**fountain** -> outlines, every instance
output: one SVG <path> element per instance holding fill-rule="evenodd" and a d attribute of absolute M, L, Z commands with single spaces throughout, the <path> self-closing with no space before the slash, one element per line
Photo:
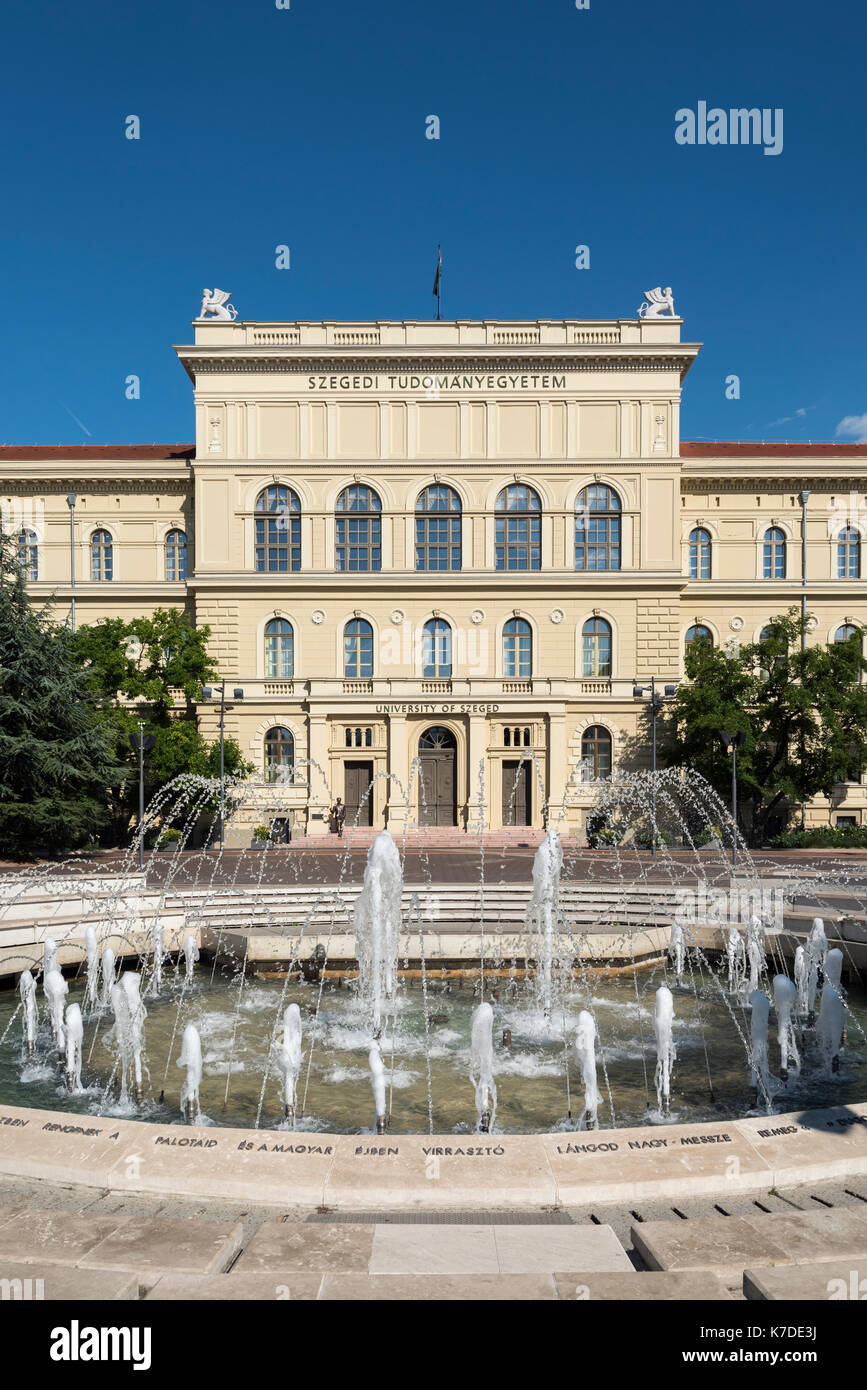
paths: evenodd
<path fill-rule="evenodd" d="M 789 1061 L 790 1057 L 796 1071 L 800 1069 L 800 1061 L 796 1043 L 793 1019 L 793 1015 L 797 1000 L 797 991 L 795 986 L 787 976 L 779 974 L 774 977 L 773 984 L 774 997 L 777 1016 L 778 1040 L 781 1056 L 780 1076 L 785 1083 L 788 1079 Z"/>
<path fill-rule="evenodd" d="M 158 913 L 155 917 L 152 934 L 153 968 L 148 993 L 154 997 L 158 996 L 162 989 L 162 967 L 165 956 L 162 921 Z"/>
<path fill-rule="evenodd" d="M 581 1128 L 596 1129 L 598 1122 L 598 1107 L 600 1099 L 597 1080 L 597 1068 L 595 1052 L 596 1025 L 592 1015 L 586 1010 L 581 1010 L 578 1017 L 578 1024 L 575 1041 L 575 1048 L 581 1070 L 584 1087 L 584 1106 L 581 1123 Z"/>
<path fill-rule="evenodd" d="M 132 1027 L 128 994 L 119 981 L 110 987 L 110 1001 L 114 1016 L 114 1023 L 106 1038 L 107 1045 L 115 1047 L 121 1074 L 120 1081 L 120 1103 L 125 1109 L 129 1103 L 129 1082 L 133 1061 L 132 1036 Z"/>
<path fill-rule="evenodd" d="M 126 971 L 121 977 L 120 985 L 127 999 L 131 1051 L 134 1077 L 135 1097 L 137 1104 L 142 1104 L 143 1095 L 142 1058 L 144 1043 L 144 1021 L 147 1015 L 140 993 L 140 978 L 138 974 Z"/>
<path fill-rule="evenodd" d="M 48 1003 L 50 1021 L 54 1043 L 58 1051 L 64 1052 L 65 1044 L 63 1017 L 64 1005 L 63 1001 L 68 992 L 69 985 L 57 969 L 50 969 L 43 977 L 43 991 Z"/>
<path fill-rule="evenodd" d="M 36 986 L 31 971 L 25 969 L 19 979 L 19 990 L 21 1001 L 25 1046 L 27 1058 L 32 1058 L 34 1052 L 38 1023 L 38 1011 L 36 997 Z"/>
<path fill-rule="evenodd" d="M 66 1076 L 67 1088 L 70 1093 L 82 1090 L 81 1081 L 83 1031 L 83 1023 L 80 1005 L 71 1002 L 66 1009 L 65 1029 L 66 1043 Z"/>
<path fill-rule="evenodd" d="M 660 1115 L 668 1117 L 670 1110 L 670 1085 L 672 1068 L 677 1056 L 673 1038 L 674 1006 L 671 990 L 663 984 L 656 990 L 654 1017 L 654 1030 L 657 1061 L 655 1073 L 655 1082 L 657 1094 L 657 1105 Z"/>
<path fill-rule="evenodd" d="M 57 950 L 55 939 L 46 936 L 43 947 L 43 967 L 42 965 L 43 981 L 47 974 L 58 971 Z"/>
<path fill-rule="evenodd" d="M 294 1002 L 286 1006 L 283 1022 L 283 1032 L 281 1044 L 277 1059 L 277 1066 L 283 1076 L 284 1104 L 284 1117 L 294 1125 L 295 1120 L 297 1083 L 302 1061 L 302 1026 L 299 1006 Z"/>
<path fill-rule="evenodd" d="M 101 966 L 101 975 L 102 979 L 101 986 L 100 1009 L 106 1009 L 110 1006 L 113 986 L 115 982 L 115 956 L 111 947 L 106 947 L 102 953 Z"/>
<path fill-rule="evenodd" d="M 753 915 L 750 920 L 747 939 L 746 953 L 749 970 L 748 990 L 751 994 L 758 990 L 761 973 L 765 968 L 765 954 L 763 926 L 760 916 Z"/>
<path fill-rule="evenodd" d="M 802 945 L 798 945 L 795 952 L 794 961 L 794 980 L 796 989 L 798 1013 L 803 1020 L 811 1019 L 813 1012 L 818 980 L 818 973 L 811 957 Z"/>
<path fill-rule="evenodd" d="M 185 961 L 185 968 L 186 982 L 187 986 L 193 985 L 194 965 L 199 961 L 200 955 L 199 949 L 193 936 L 189 935 L 185 939 L 183 947 L 183 953 Z"/>
<path fill-rule="evenodd" d="M 188 1123 L 196 1123 L 200 1118 L 200 1102 L 199 1095 L 203 1072 L 201 1040 L 199 1030 L 191 1023 L 186 1026 L 183 1036 L 181 1052 L 177 1062 L 177 1066 L 186 1068 L 186 1074 L 181 1089 L 180 1105 L 181 1111 Z"/>
<path fill-rule="evenodd" d="M 556 962 L 554 940 L 559 921 L 560 910 L 559 905 L 560 877 L 563 864 L 563 850 L 558 834 L 550 828 L 535 853 L 532 872 L 533 884 L 531 897 L 527 912 L 528 944 L 528 957 L 536 962 L 538 1000 L 546 1019 L 550 1020 L 552 1007 L 553 975 Z"/>
<path fill-rule="evenodd" d="M 368 1059 L 375 1111 L 375 1133 L 385 1135 L 387 1127 L 386 1102 L 385 1095 L 385 1071 L 379 1043 L 375 1040 L 370 1047 Z"/>
<path fill-rule="evenodd" d="M 92 1010 L 97 1006 L 99 991 L 99 954 L 96 933 L 92 926 L 88 925 L 85 932 L 86 976 L 87 983 L 86 998 L 88 1008 Z"/>
<path fill-rule="evenodd" d="M 470 1079 L 475 1091 L 475 1100 L 478 1119 L 478 1133 L 490 1133 L 496 1115 L 497 1095 L 493 1064 L 493 1009 L 489 1003 L 483 1002 L 473 1012 L 472 1020 L 470 1066 Z"/>
<path fill-rule="evenodd" d="M 680 986 L 683 982 L 682 978 L 684 965 L 685 951 L 684 929 L 681 921 L 677 917 L 672 924 L 669 951 L 670 956 L 674 964 L 676 983 Z"/>
<path fill-rule="evenodd" d="M 770 1110 L 769 1044 L 768 1046 L 770 1002 L 760 990 L 756 989 L 750 994 L 751 1018 L 751 1066 L 752 1106 L 757 1105 L 760 1091 L 765 1098 L 767 1110 Z"/>
<path fill-rule="evenodd" d="M 398 850 L 390 834 L 384 830 L 378 835 L 369 852 L 362 889 L 354 908 L 354 924 L 356 951 L 359 968 L 359 994 L 369 1010 L 372 1034 L 375 1040 L 381 1036 L 385 1010 L 393 1001 L 396 988 L 399 941 L 402 917 L 401 908 L 402 872 Z"/>
<path fill-rule="evenodd" d="M 835 1073 L 839 1070 L 839 1055 L 844 1044 L 845 1026 L 845 1006 L 841 993 L 841 980 L 843 960 L 843 952 L 836 948 L 827 951 L 824 961 L 824 979 L 816 1030 L 819 1047 L 826 1065 Z"/>
<path fill-rule="evenodd" d="M 726 937 L 726 952 L 729 990 L 734 994 L 740 994 L 744 987 L 746 978 L 746 950 L 743 937 L 735 926 L 731 926 Z"/>

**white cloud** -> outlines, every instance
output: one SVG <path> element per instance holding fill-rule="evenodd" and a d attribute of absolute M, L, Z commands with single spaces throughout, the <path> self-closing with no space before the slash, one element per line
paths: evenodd
<path fill-rule="evenodd" d="M 852 415 L 844 417 L 838 424 L 835 432 L 837 437 L 843 436 L 849 438 L 858 443 L 867 443 L 867 413 L 860 415 Z"/>

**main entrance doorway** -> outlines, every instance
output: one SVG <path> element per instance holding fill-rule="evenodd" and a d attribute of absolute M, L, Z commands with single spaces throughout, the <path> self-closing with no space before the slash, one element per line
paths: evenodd
<path fill-rule="evenodd" d="M 344 798 L 346 810 L 345 824 L 347 829 L 356 824 L 360 826 L 373 826 L 373 793 L 371 789 L 373 778 L 373 761 L 346 761 L 344 765 L 344 779 L 345 793 Z"/>
<path fill-rule="evenodd" d="M 419 824 L 427 826 L 454 826 L 456 822 L 456 762 L 457 748 L 454 736 L 447 728 L 436 726 L 424 731 L 419 740 L 420 777 L 419 782 Z"/>
<path fill-rule="evenodd" d="M 502 766 L 502 826 L 529 826 L 531 822 L 531 773 L 532 763 L 528 760 L 504 760 Z"/>

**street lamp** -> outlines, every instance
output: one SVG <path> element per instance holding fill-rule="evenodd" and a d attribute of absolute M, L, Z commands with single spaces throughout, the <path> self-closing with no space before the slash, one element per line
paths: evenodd
<path fill-rule="evenodd" d="M 70 573 L 71 595 L 71 632 L 75 633 L 75 552 L 74 519 L 76 496 L 75 492 L 70 492 L 66 498 L 70 516 Z"/>
<path fill-rule="evenodd" d="M 723 730 L 718 732 L 718 736 L 727 754 L 732 755 L 732 866 L 736 866 L 737 852 L 737 751 L 745 742 L 747 733 L 743 730 L 733 733 Z"/>
<path fill-rule="evenodd" d="M 144 735 L 144 721 L 139 719 L 139 734 L 130 733 L 128 736 L 131 747 L 139 753 L 139 858 L 140 870 L 144 870 L 144 752 L 153 749 L 156 739 L 154 734 Z"/>
<path fill-rule="evenodd" d="M 633 685 L 633 696 L 640 699 L 649 691 L 651 698 L 652 739 L 651 830 L 651 854 L 654 859 L 656 855 L 657 837 L 657 720 L 659 710 L 663 703 L 663 695 L 657 691 L 655 677 L 651 677 L 650 686 Z M 676 684 L 665 684 L 664 689 L 664 697 L 672 697 L 676 692 Z"/>
<path fill-rule="evenodd" d="M 223 677 L 220 688 L 220 719 L 219 723 L 220 737 L 220 854 L 224 849 L 225 825 L 225 778 L 224 755 L 224 734 L 226 705 L 225 698 L 226 681 Z M 244 700 L 244 690 L 236 686 L 233 690 L 233 698 L 237 701 Z M 213 688 L 205 685 L 202 692 L 204 699 L 211 699 L 213 692 Z"/>

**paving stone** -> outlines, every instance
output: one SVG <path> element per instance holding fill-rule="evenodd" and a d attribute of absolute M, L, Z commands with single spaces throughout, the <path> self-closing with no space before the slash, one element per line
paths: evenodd
<path fill-rule="evenodd" d="M 0 1301 L 19 1298 L 25 1301 L 95 1301 L 138 1300 L 138 1276 L 133 1271 L 83 1270 L 70 1266 L 53 1265 L 38 1269 L 33 1265 L 0 1260 Z"/>
<path fill-rule="evenodd" d="M 438 1274 L 451 1275 L 500 1273 L 495 1234 L 499 1228 L 489 1225 L 393 1225 L 376 1225 L 369 1268 L 370 1274 Z M 532 1228 L 520 1227 L 522 1233 Z"/>
<path fill-rule="evenodd" d="M 237 1273 L 269 1272 L 273 1271 L 282 1273 L 367 1272 L 374 1240 L 374 1226 L 370 1224 L 264 1222 L 244 1250 L 235 1267 Z"/>
<path fill-rule="evenodd" d="M 610 1226 L 589 1224 L 578 1226 L 494 1226 L 494 1239 L 500 1273 L 519 1274 L 535 1272 L 550 1273 L 556 1270 L 634 1271 L 626 1252 Z"/>
<path fill-rule="evenodd" d="M 783 1249 L 775 1244 L 769 1235 L 760 1234 L 748 1220 L 736 1216 L 711 1220 L 648 1222 L 632 1225 L 631 1235 L 635 1248 L 651 1270 L 681 1270 L 752 1265 L 785 1262 L 787 1257 Z"/>
<path fill-rule="evenodd" d="M 761 1234 L 766 1230 L 775 1244 L 780 1246 L 791 1261 L 818 1261 L 832 1258 L 863 1255 L 867 1258 L 867 1212 L 843 1208 L 751 1216 L 745 1219 Z"/>
<path fill-rule="evenodd" d="M 421 1274 L 325 1274 L 319 1296 L 320 1301 L 498 1301 L 551 1301 L 557 1298 L 553 1276 L 539 1274 L 515 1275 L 486 1273 L 453 1275 L 439 1273 L 434 1276 Z"/>
<path fill-rule="evenodd" d="M 763 1268 L 745 1269 L 743 1275 L 743 1292 L 748 1300 L 842 1301 L 867 1299 L 867 1257 Z"/>
<path fill-rule="evenodd" d="M 309 1301 L 317 1299 L 322 1279 L 320 1274 L 292 1274 L 286 1280 L 267 1273 L 239 1273 L 234 1270 L 229 1274 L 203 1275 L 162 1275 L 146 1294 L 146 1301 L 167 1301 L 178 1302 L 201 1301 Z"/>
<path fill-rule="evenodd" d="M 119 1268 L 165 1272 L 212 1274 L 224 1269 L 240 1247 L 242 1232 L 240 1223 L 153 1218 L 129 1221 L 95 1245 L 80 1262 L 83 1268 Z"/>
<path fill-rule="evenodd" d="M 0 1260 L 29 1263 L 38 1262 L 42 1263 L 76 1265 L 97 1245 L 112 1234 L 123 1228 L 126 1219 L 113 1216 L 95 1216 L 59 1211 L 31 1211 L 19 1212 L 10 1220 L 0 1224 Z"/>
<path fill-rule="evenodd" d="M 733 1296 L 724 1278 L 710 1271 L 674 1271 L 615 1273 L 599 1273 L 595 1271 L 555 1273 L 559 1299 L 567 1301 L 653 1301 L 658 1300 L 731 1301 Z"/>

